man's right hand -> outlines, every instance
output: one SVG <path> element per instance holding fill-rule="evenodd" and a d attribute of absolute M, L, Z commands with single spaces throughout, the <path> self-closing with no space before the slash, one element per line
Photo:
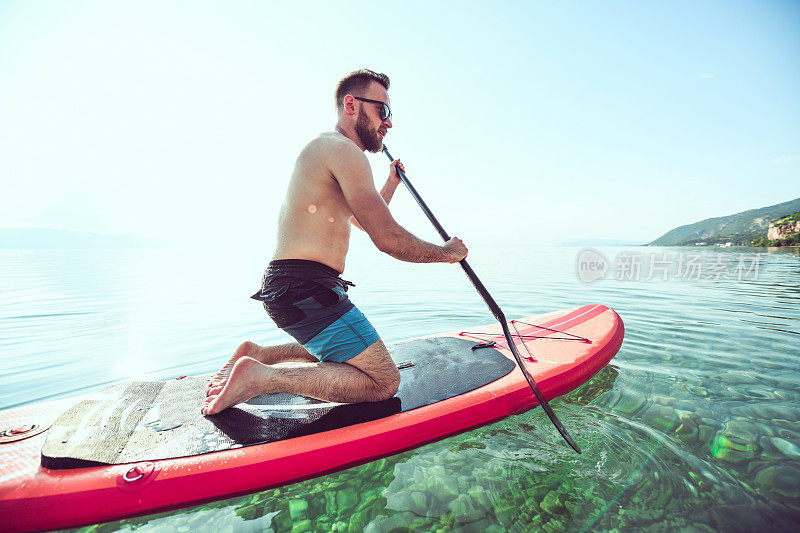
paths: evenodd
<path fill-rule="evenodd" d="M 448 255 L 447 263 L 456 263 L 466 258 L 468 253 L 468 249 L 460 239 L 456 237 L 451 237 L 443 246 L 443 247 Z"/>

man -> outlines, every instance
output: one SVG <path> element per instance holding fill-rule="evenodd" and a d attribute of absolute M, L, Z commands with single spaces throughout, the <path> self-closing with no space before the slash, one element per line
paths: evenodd
<path fill-rule="evenodd" d="M 379 152 L 392 122 L 388 96 L 389 80 L 386 75 L 364 69 L 351 73 L 339 82 L 336 93 L 338 120 L 335 131 L 323 133 L 307 145 L 298 157 L 279 218 L 277 248 L 263 278 L 262 289 L 252 297 L 263 301 L 265 309 L 279 327 L 291 334 L 299 342 L 276 346 L 261 347 L 251 342 L 244 342 L 211 381 L 201 411 L 209 416 L 262 393 L 286 392 L 334 402 L 373 402 L 388 399 L 398 391 L 400 375 L 385 346 L 370 323 L 348 298 L 346 291 L 350 283 L 338 277 L 344 270 L 351 223 L 366 232 L 379 250 L 403 261 L 456 263 L 467 256 L 467 247 L 455 236 L 442 246 L 418 239 L 394 221 L 387 207 L 400 181 L 396 172 L 403 167 L 399 160 L 391 163 L 389 176 L 379 194 L 374 185 L 370 165 L 363 151 Z"/>

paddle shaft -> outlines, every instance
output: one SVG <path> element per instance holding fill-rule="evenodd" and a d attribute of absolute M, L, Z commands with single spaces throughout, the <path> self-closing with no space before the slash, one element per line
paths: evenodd
<path fill-rule="evenodd" d="M 503 312 L 465 259 L 459 262 L 464 271 L 495 317 L 499 322 L 503 330 L 504 335 L 511 351 L 538 401 L 558 431 L 567 442 L 577 453 L 581 453 L 579 446 L 574 441 L 551 408 L 530 374 L 525 367 L 513 341 Z M 397 173 L 400 178 L 444 241 L 449 241 L 450 237 L 408 179 L 404 172 L 398 168 Z M 395 161 L 384 144 L 382 150 L 391 161 Z"/>

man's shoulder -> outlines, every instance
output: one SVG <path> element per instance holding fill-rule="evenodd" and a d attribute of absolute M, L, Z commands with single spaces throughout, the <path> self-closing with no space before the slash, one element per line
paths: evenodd
<path fill-rule="evenodd" d="M 352 159 L 360 160 L 367 158 L 354 142 L 340 133 L 335 131 L 322 133 L 308 143 L 303 151 L 303 155 L 325 159 L 331 159 L 337 161 Z"/>

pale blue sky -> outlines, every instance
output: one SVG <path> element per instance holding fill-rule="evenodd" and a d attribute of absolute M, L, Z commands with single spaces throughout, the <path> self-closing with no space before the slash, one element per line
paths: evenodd
<path fill-rule="evenodd" d="M 341 75 L 364 66 L 390 75 L 394 127 L 385 142 L 405 162 L 410 178 L 450 232 L 475 243 L 491 239 L 549 244 L 587 237 L 650 241 L 675 226 L 800 197 L 800 3 L 796 2 L 351 2 L 64 2 L 0 0 L 0 174 L 4 188 L 0 227 L 49 227 L 199 240 L 248 241 L 268 248 L 287 180 L 298 151 L 311 137 L 335 125 L 332 91 Z M 438 242 L 438 238 L 404 190 L 391 205 L 399 221 L 420 236 Z M 370 156 L 378 185 L 385 180 L 387 160 L 380 154 Z"/>

